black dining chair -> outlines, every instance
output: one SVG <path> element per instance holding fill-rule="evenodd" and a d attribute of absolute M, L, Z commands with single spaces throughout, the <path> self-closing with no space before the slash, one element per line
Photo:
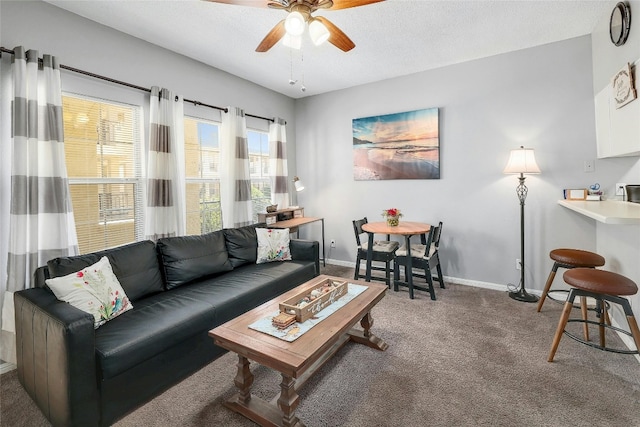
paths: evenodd
<path fill-rule="evenodd" d="M 396 251 L 399 246 L 398 242 L 389 240 L 389 235 L 386 240 L 374 240 L 372 251 L 372 262 L 384 262 L 385 267 L 371 265 L 371 270 L 381 271 L 385 271 L 385 277 L 370 276 L 372 280 L 384 281 L 390 289 L 391 285 L 391 264 L 394 260 Z M 367 260 L 368 244 L 368 233 L 362 230 L 362 225 L 369 223 L 365 216 L 363 219 L 352 221 L 357 245 L 357 255 L 356 259 L 354 279 L 366 278 L 366 274 L 360 274 L 360 263 Z"/>
<path fill-rule="evenodd" d="M 428 291 L 432 300 L 436 300 L 433 282 L 438 281 L 441 288 L 445 288 L 445 284 L 443 278 L 439 258 L 439 248 L 442 226 L 442 222 L 437 226 L 431 226 L 429 233 L 421 235 L 421 239 L 420 243 L 411 243 L 411 254 L 412 272 L 413 276 L 425 279 L 428 288 L 421 287 L 414 284 L 414 288 Z M 407 257 L 407 247 L 404 245 L 396 251 L 396 258 L 394 262 L 394 280 L 399 282 L 400 274 L 400 266 L 405 266 L 404 271 L 405 279 L 409 275 L 406 267 Z M 413 289 L 409 289 L 411 298 L 413 298 Z M 419 269 L 424 270 L 424 274 L 420 273 Z M 394 290 L 397 291 L 398 287 L 394 285 Z"/>
<path fill-rule="evenodd" d="M 432 247 L 430 252 L 433 259 L 431 266 L 436 266 L 436 274 L 432 274 L 432 279 L 438 281 L 440 288 L 445 289 L 446 287 L 443 278 L 439 256 L 439 251 L 440 241 L 442 233 L 443 227 L 443 223 L 444 222 L 440 221 L 435 232 L 431 245 Z"/>

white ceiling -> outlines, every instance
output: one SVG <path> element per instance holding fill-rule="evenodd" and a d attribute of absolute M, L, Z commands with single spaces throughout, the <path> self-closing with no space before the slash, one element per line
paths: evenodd
<path fill-rule="evenodd" d="M 498 1 L 490 0 L 454 1 L 391 0 L 360 7 L 333 11 L 319 10 L 313 16 L 325 16 L 346 33 L 357 44 L 354 49 L 346 53 L 327 43 L 317 48 L 306 40 L 301 54 L 278 43 L 267 53 L 255 53 L 255 48 L 270 29 L 286 16 L 285 11 L 215 3 L 200 0 L 92 1 L 45 0 L 51 4 L 149 42 L 192 58 L 293 98 L 299 98 L 409 74 L 439 67 L 590 34 L 599 20 L 609 13 L 613 3 L 608 0 L 554 0 L 546 1 L 518 0 Z M 292 70 L 296 85 L 289 85 Z M 300 88 L 303 79 L 307 89 L 304 93 Z"/>

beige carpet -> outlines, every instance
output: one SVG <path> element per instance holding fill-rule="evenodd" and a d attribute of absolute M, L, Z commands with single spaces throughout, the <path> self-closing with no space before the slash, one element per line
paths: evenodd
<path fill-rule="evenodd" d="M 633 356 L 608 353 L 591 348 L 563 337 L 554 363 L 545 362 L 561 309 L 560 305 L 547 302 L 542 313 L 536 313 L 535 305 L 513 301 L 505 293 L 451 284 L 447 289 L 436 289 L 438 301 L 431 301 L 425 292 L 416 292 L 416 300 L 409 300 L 407 291 L 389 292 L 372 313 L 374 319 L 373 332 L 389 343 L 389 350 L 381 352 L 356 344 L 348 344 L 310 380 L 300 393 L 301 399 L 297 414 L 307 426 L 588 426 L 640 426 L 640 365 Z M 250 426 L 255 424 L 221 406 L 222 402 L 234 393 L 235 355 L 227 354 L 117 422 L 116 426 Z M 1 375 L 1 426 L 39 426 L 48 424 L 20 386 L 14 372 Z M 280 376 L 269 369 L 252 364 L 255 378 L 253 393 L 267 400 L 277 395 Z M 328 265 L 324 272 L 348 277 L 353 270 Z M 609 333 L 610 342 L 622 346 L 618 337 Z"/>

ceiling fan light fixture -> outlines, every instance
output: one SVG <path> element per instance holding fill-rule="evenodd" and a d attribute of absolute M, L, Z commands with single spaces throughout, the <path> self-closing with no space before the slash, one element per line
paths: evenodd
<path fill-rule="evenodd" d="M 330 35 L 329 31 L 323 23 L 318 20 L 314 20 L 310 22 L 309 27 L 309 34 L 314 44 L 314 45 L 318 46 L 322 44 L 329 39 Z"/>
<path fill-rule="evenodd" d="M 290 48 L 299 50 L 301 49 L 302 41 L 302 37 L 300 36 L 293 36 L 287 33 L 283 36 L 282 40 L 282 44 L 285 46 L 290 47 Z"/>
<path fill-rule="evenodd" d="M 294 11 L 287 16 L 285 23 L 285 28 L 287 33 L 292 36 L 300 36 L 304 32 L 305 26 L 305 20 L 303 16 L 300 12 Z"/>

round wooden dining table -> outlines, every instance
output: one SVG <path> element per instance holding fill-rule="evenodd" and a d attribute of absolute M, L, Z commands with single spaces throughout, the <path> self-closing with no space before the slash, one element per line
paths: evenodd
<path fill-rule="evenodd" d="M 407 286 L 409 290 L 410 298 L 414 299 L 414 286 L 413 281 L 412 264 L 410 238 L 415 235 L 427 234 L 430 231 L 431 225 L 426 223 L 405 221 L 400 221 L 397 226 L 389 226 L 385 220 L 384 222 L 373 222 L 367 223 L 362 226 L 362 230 L 368 233 L 368 245 L 366 269 L 366 281 L 371 281 L 371 269 L 372 255 L 371 248 L 373 248 L 374 234 L 399 235 L 404 236 L 407 253 L 406 260 L 406 281 L 402 282 L 394 279 L 394 290 L 398 285 Z M 431 299 L 435 300 L 435 296 L 433 288 L 429 289 Z M 424 289 L 422 287 L 417 288 Z"/>

